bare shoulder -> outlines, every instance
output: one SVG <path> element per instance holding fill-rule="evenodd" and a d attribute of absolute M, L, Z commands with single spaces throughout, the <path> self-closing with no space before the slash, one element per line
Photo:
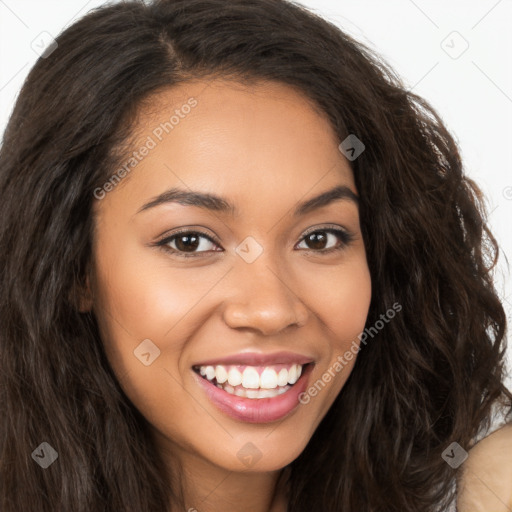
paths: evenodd
<path fill-rule="evenodd" d="M 480 441 L 469 451 L 469 455 L 463 466 L 463 471 L 458 486 L 457 511 L 462 512 L 512 512 L 512 424 L 507 424 Z"/>

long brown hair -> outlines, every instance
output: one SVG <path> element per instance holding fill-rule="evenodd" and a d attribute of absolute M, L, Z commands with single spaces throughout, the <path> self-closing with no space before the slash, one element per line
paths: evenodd
<path fill-rule="evenodd" d="M 230 76 L 242 82 L 257 79 L 278 81 L 300 89 L 327 115 L 340 142 L 353 133 L 365 144 L 365 151 L 351 163 L 359 193 L 361 222 L 373 286 L 368 325 L 374 325 L 381 313 L 397 302 L 403 310 L 362 349 L 347 383 L 300 456 L 290 464 L 290 511 L 442 511 L 450 500 L 456 471 L 442 459 L 442 452 L 454 440 L 467 450 L 479 429 L 489 423 L 491 405 L 500 399 L 510 407 L 511 393 L 503 386 L 506 316 L 493 286 L 491 271 L 499 250 L 487 226 L 480 190 L 465 174 L 456 143 L 430 104 L 410 91 L 383 60 L 335 26 L 295 4 L 279 0 L 163 0 L 149 2 L 129 1 L 96 9 L 65 30 L 57 39 L 58 47 L 36 63 L 25 81 L 4 136 L 0 154 L 0 411 L 0 509 L 4 512 L 169 511 L 172 502 L 178 504 L 179 490 L 165 479 L 162 460 L 149 440 L 144 419 L 123 393 L 105 356 L 94 315 L 77 312 L 73 292 L 82 284 L 91 254 L 94 190 L 103 185 L 116 168 L 118 150 L 128 141 L 139 104 L 150 95 L 183 81 L 209 76 Z M 44 441 L 58 453 L 58 461 L 43 470 L 32 454 Z"/>

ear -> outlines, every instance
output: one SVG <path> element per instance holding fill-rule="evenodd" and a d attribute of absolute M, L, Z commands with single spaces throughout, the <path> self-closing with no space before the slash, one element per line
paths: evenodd
<path fill-rule="evenodd" d="M 70 293 L 69 299 L 75 309 L 81 313 L 86 313 L 91 311 L 93 306 L 93 295 L 91 285 L 91 281 L 89 273 L 87 273 L 83 282 L 79 283 L 75 283 Z"/>

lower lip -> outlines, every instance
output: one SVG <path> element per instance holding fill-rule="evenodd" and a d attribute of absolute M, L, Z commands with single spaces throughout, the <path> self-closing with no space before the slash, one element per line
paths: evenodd
<path fill-rule="evenodd" d="M 223 412 L 232 417 L 238 420 L 251 423 L 266 423 L 282 419 L 296 408 L 299 403 L 299 396 L 307 387 L 308 379 L 314 364 L 308 364 L 303 370 L 303 372 L 297 381 L 289 390 L 282 394 L 271 398 L 253 399 L 233 395 L 218 387 L 192 370 L 196 378 L 205 391 L 208 397 L 215 406 Z"/>

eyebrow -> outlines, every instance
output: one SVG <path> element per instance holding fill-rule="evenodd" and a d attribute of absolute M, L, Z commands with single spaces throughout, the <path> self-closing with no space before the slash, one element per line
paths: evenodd
<path fill-rule="evenodd" d="M 177 203 L 183 205 L 192 206 L 233 216 L 237 216 L 239 212 L 236 207 L 227 200 L 214 194 L 183 190 L 178 188 L 171 188 L 154 198 L 143 206 L 136 212 L 139 213 L 163 204 L 172 203 Z M 349 200 L 359 205 L 359 198 L 348 186 L 339 185 L 312 198 L 298 204 L 294 211 L 293 216 L 297 217 L 305 214 L 338 201 Z"/>

